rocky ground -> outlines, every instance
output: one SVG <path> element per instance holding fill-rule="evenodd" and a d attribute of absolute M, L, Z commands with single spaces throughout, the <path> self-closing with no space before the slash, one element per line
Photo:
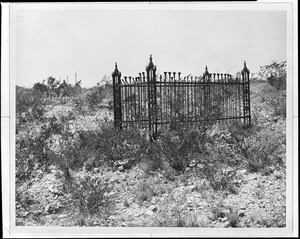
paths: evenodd
<path fill-rule="evenodd" d="M 70 195 L 61 193 L 63 189 L 62 182 L 63 178 L 61 172 L 55 168 L 48 174 L 41 173 L 26 191 L 30 196 L 36 200 L 27 211 L 20 205 L 16 205 L 17 211 L 16 225 L 73 226 L 98 226 L 121 227 L 136 227 L 155 226 L 164 227 L 173 226 L 178 227 L 182 226 L 189 227 L 210 227 L 214 228 L 227 227 L 285 227 L 286 216 L 285 212 L 286 204 L 286 184 L 285 171 L 275 171 L 264 174 L 258 173 L 249 173 L 245 170 L 238 171 L 235 189 L 235 193 L 216 191 L 210 188 L 209 183 L 192 169 L 187 173 L 175 176 L 175 180 L 169 181 L 159 172 L 151 172 L 145 173 L 139 164 L 130 170 L 113 171 L 106 169 L 97 168 L 90 172 L 85 171 L 74 173 L 74 177 L 82 177 L 86 176 L 104 178 L 111 189 L 107 196 L 110 202 L 106 207 L 105 215 L 83 216 L 74 211 L 70 203 Z"/>
<path fill-rule="evenodd" d="M 144 164 L 140 163 L 128 170 L 121 166 L 114 168 L 94 168 L 90 171 L 84 170 L 70 173 L 72 177 L 83 182 L 88 178 L 108 184 L 107 191 L 103 191 L 103 210 L 97 213 L 82 214 L 75 205 L 71 194 L 65 193 L 64 186 L 64 174 L 53 165 L 49 172 L 39 170 L 33 180 L 20 186 L 18 190 L 22 198 L 16 205 L 16 226 L 69 226 L 112 227 L 209 227 L 213 228 L 232 227 L 286 227 L 286 175 L 284 166 L 280 171 L 270 168 L 259 173 L 249 173 L 246 169 L 238 171 L 234 183 L 234 191 L 214 191 L 207 180 L 193 167 L 188 168 L 185 173 L 169 177 L 162 171 L 149 172 Z M 100 122 L 104 123 L 112 118 L 112 112 L 107 110 L 100 110 L 92 114 L 82 115 L 74 110 L 75 106 L 71 104 L 66 106 L 50 106 L 43 118 L 57 118 L 59 122 L 67 122 L 70 127 L 70 132 L 76 132 L 80 130 L 92 131 L 98 128 Z M 261 93 L 261 85 L 253 86 L 252 92 L 258 100 L 252 100 L 252 106 L 256 113 L 252 118 L 263 119 L 259 124 L 268 129 L 276 129 L 272 134 L 276 135 L 280 131 L 285 132 L 285 119 L 273 121 L 268 119 L 270 113 L 258 97 Z M 38 135 L 40 130 L 38 125 L 34 122 L 29 122 L 25 128 L 32 128 L 28 137 L 32 141 L 32 135 Z M 84 193 L 87 199 L 92 192 L 82 187 L 77 190 Z M 282 150 L 282 155 L 276 155 L 284 160 L 286 150 Z M 27 205 L 18 204 L 25 201 Z"/>

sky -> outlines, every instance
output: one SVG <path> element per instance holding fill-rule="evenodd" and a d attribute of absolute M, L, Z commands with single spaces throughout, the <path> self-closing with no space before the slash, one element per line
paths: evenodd
<path fill-rule="evenodd" d="M 90 9 L 59 9 L 26 9 L 18 8 L 11 16 L 14 22 L 11 26 L 12 30 L 12 47 L 15 47 L 15 60 L 16 84 L 21 86 L 32 87 L 34 83 L 39 82 L 51 76 L 62 80 L 68 78 L 68 82 L 74 84 L 76 71 L 78 80 L 82 80 L 82 87 L 93 87 L 106 75 L 111 76 L 116 62 L 123 76 L 135 76 L 144 71 L 151 53 L 159 74 L 165 71 L 179 72 L 183 75 L 202 75 L 207 64 L 208 72 L 214 72 L 234 74 L 243 69 L 243 62 L 246 61 L 251 73 L 257 72 L 260 66 L 269 64 L 276 60 L 280 62 L 286 60 L 287 46 L 287 23 L 285 11 L 257 11 L 201 10 L 197 9 L 183 10 L 178 10 Z"/>

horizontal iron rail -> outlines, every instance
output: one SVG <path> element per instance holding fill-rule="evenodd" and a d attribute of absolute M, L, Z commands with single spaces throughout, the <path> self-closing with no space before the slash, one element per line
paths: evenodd
<path fill-rule="evenodd" d="M 165 121 L 163 122 L 157 121 L 156 124 L 163 124 L 178 123 L 182 123 L 187 122 L 189 123 L 196 122 L 194 123 L 198 122 L 207 121 L 211 121 L 216 120 L 214 121 L 223 120 L 228 120 L 239 119 L 250 118 L 250 116 L 240 116 L 238 117 L 225 117 L 213 119 L 209 119 L 193 120 L 185 120 L 187 119 L 186 117 L 184 121 Z M 142 120 L 138 121 L 120 121 L 123 123 L 133 123 L 148 122 L 148 120 Z"/>
<path fill-rule="evenodd" d="M 207 83 L 203 82 L 159 82 L 159 81 L 155 83 L 167 86 L 171 86 L 186 85 L 201 85 L 205 86 L 214 85 L 243 85 L 248 83 L 246 82 L 211 82 Z M 147 87 L 147 83 L 137 83 L 135 84 L 122 84 L 118 87 L 124 88 L 122 87 L 141 87 L 139 86 Z"/>

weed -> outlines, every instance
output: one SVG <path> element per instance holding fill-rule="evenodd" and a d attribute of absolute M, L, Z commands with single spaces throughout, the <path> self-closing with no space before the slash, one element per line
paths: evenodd
<path fill-rule="evenodd" d="M 227 215 L 228 220 L 232 228 L 233 227 L 237 227 L 237 226 L 239 222 L 239 218 L 238 211 L 235 209 L 230 209 L 230 211 Z"/>
<path fill-rule="evenodd" d="M 155 194 L 153 188 L 152 190 L 151 186 L 144 182 L 139 182 L 136 189 L 136 195 L 139 202 L 141 204 L 145 201 L 147 201 L 151 200 L 152 196 Z"/>
<path fill-rule="evenodd" d="M 272 171 L 271 167 L 267 166 L 261 170 L 262 175 L 267 176 L 271 174 L 273 170 Z"/>
<path fill-rule="evenodd" d="M 212 206 L 211 210 L 213 217 L 212 219 L 214 220 L 218 220 L 217 219 L 225 216 L 224 211 L 224 205 L 222 200 L 218 200 L 217 203 L 216 203 Z"/>
<path fill-rule="evenodd" d="M 124 198 L 123 203 L 124 208 L 125 207 L 129 207 L 130 206 L 129 202 L 127 198 Z"/>
<path fill-rule="evenodd" d="M 264 185 L 260 183 L 258 183 L 255 191 L 255 195 L 256 195 L 258 199 L 263 199 L 265 195 L 265 185 Z"/>

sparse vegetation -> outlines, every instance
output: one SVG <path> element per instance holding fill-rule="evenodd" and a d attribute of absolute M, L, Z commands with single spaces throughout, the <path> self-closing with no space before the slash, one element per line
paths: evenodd
<path fill-rule="evenodd" d="M 155 226 L 178 227 L 279 227 L 285 226 L 285 95 L 285 63 L 272 63 L 269 67 L 262 67 L 262 75 L 272 68 L 272 75 L 264 81 L 251 81 L 252 128 L 244 128 L 242 124 L 218 124 L 213 121 L 192 126 L 175 122 L 159 132 L 158 141 L 150 142 L 146 131 L 135 129 L 114 130 L 112 118 L 112 101 L 111 86 L 107 77 L 104 82 L 91 89 L 81 88 L 80 83 L 73 86 L 49 77 L 46 83 L 36 83 L 32 89 L 17 86 L 16 99 L 16 225 L 105 226 Z M 251 216 L 254 210 L 253 203 L 268 215 L 259 219 Z"/>

